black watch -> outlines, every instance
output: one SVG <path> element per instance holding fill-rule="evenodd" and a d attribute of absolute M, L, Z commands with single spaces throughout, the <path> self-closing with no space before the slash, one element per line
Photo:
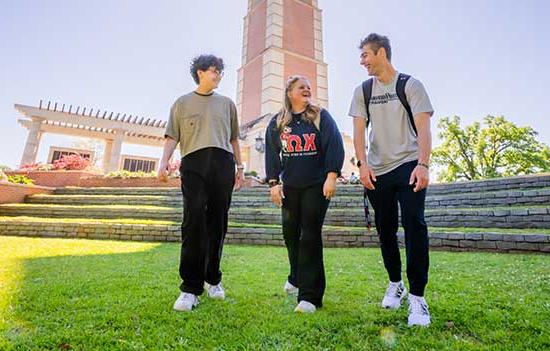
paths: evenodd
<path fill-rule="evenodd" d="M 359 168 L 361 167 L 363 163 L 362 164 L 361 160 L 358 160 L 356 166 L 357 164 L 358 169 Z"/>

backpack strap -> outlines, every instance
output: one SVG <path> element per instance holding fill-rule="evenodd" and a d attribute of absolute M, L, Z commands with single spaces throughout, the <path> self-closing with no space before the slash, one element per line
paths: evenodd
<path fill-rule="evenodd" d="M 365 104 L 365 107 L 367 115 L 367 121 L 366 126 L 368 129 L 368 127 L 370 120 L 370 114 L 369 109 L 370 99 L 372 94 L 373 82 L 373 78 L 370 78 L 362 83 L 363 96 Z"/>
<path fill-rule="evenodd" d="M 418 135 L 414 120 L 414 116 L 413 116 L 411 108 L 407 100 L 405 92 L 405 86 L 410 77 L 410 75 L 399 73 L 396 86 L 396 92 L 399 99 L 401 103 L 405 109 L 407 113 L 412 127 L 414 131 L 415 135 Z"/>
<path fill-rule="evenodd" d="M 410 75 L 399 73 L 396 86 L 396 92 L 399 99 L 401 103 L 405 109 L 407 113 L 412 127 L 414 131 L 415 135 L 417 135 L 417 131 L 412 112 L 411 108 L 407 100 L 405 92 L 405 86 L 410 77 Z M 370 114 L 369 109 L 370 99 L 372 94 L 373 82 L 373 78 L 370 78 L 362 83 L 363 94 L 367 116 L 367 128 L 370 121 Z"/>

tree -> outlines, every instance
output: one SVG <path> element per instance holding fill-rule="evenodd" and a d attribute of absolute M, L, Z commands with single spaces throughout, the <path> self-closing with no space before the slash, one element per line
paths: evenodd
<path fill-rule="evenodd" d="M 520 127 L 500 116 L 496 117 L 488 115 L 483 121 L 483 127 L 478 121 L 464 128 L 460 126 L 460 116 L 442 118 L 438 125 L 440 129 L 439 137 L 443 143 L 433 150 L 433 163 L 443 167 L 437 178 L 441 181 L 473 180 L 509 176 L 530 174 L 550 171 L 550 147 L 536 140 L 537 133 L 532 127 Z"/>

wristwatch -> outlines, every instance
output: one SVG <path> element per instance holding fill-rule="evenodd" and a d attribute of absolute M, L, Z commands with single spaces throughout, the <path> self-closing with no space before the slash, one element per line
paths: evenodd
<path fill-rule="evenodd" d="M 425 169 L 429 169 L 429 165 L 424 163 L 420 163 L 420 162 L 416 164 L 419 166 L 421 166 L 427 168 Z"/>
<path fill-rule="evenodd" d="M 272 179 L 268 181 L 268 184 L 270 188 L 275 186 L 278 185 L 279 185 L 279 181 L 274 179 Z"/>
<path fill-rule="evenodd" d="M 245 168 L 245 166 L 241 164 L 242 165 L 238 165 L 237 168 L 237 170 L 244 170 Z"/>
<path fill-rule="evenodd" d="M 358 160 L 356 164 L 359 169 L 363 164 L 364 163 L 360 160 Z"/>

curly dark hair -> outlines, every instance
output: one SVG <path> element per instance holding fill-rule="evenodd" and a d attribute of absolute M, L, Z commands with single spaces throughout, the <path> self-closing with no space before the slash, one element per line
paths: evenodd
<path fill-rule="evenodd" d="M 215 67 L 219 72 L 222 72 L 224 68 L 224 64 L 223 59 L 217 57 L 213 55 L 208 54 L 204 54 L 196 57 L 191 61 L 190 68 L 190 72 L 195 82 L 199 84 L 198 70 L 205 71 L 211 67 Z"/>
<path fill-rule="evenodd" d="M 358 49 L 362 49 L 365 45 L 369 45 L 376 55 L 381 47 L 385 48 L 387 60 L 391 62 L 391 57 L 392 55 L 390 41 L 388 37 L 375 33 L 371 33 L 365 38 L 361 42 Z"/>

